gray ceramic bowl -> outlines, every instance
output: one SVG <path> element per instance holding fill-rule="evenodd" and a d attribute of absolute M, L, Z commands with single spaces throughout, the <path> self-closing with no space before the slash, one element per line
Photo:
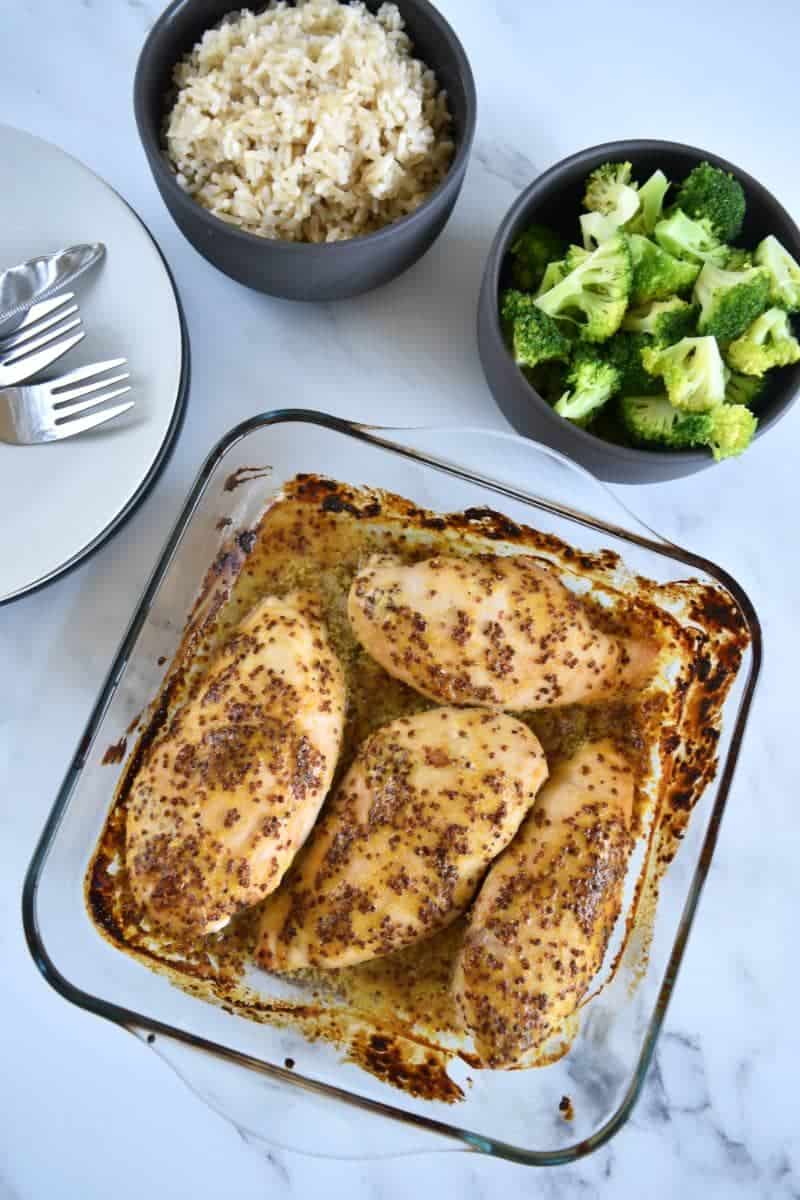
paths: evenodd
<path fill-rule="evenodd" d="M 484 273 L 478 309 L 478 337 L 480 354 L 487 381 L 501 410 L 520 433 L 550 445 L 585 466 L 601 479 L 614 482 L 639 483 L 662 481 L 691 474 L 716 464 L 709 452 L 700 450 L 664 452 L 631 448 L 607 442 L 560 417 L 528 381 L 510 355 L 499 324 L 498 291 L 505 283 L 505 260 L 510 246 L 520 231 L 533 220 L 550 225 L 575 242 L 585 179 L 593 168 L 612 159 L 632 162 L 634 175 L 642 181 L 659 166 L 671 180 L 682 180 L 697 163 L 705 160 L 735 174 L 745 192 L 748 209 L 739 243 L 754 247 L 766 234 L 773 233 L 796 259 L 800 260 L 800 231 L 786 211 L 764 187 L 738 167 L 707 151 L 666 141 L 630 140 L 606 143 L 579 152 L 548 169 L 521 193 L 501 224 L 490 250 Z M 759 437 L 778 422 L 793 403 L 800 388 L 800 364 L 774 372 L 758 405 Z"/>
<path fill-rule="evenodd" d="M 174 220 L 190 242 L 211 263 L 239 282 L 265 293 L 296 300 L 331 300 L 363 293 L 399 275 L 425 253 L 445 225 L 461 189 L 475 129 L 476 97 L 472 72 L 460 42 L 449 25 L 428 0 L 396 0 L 414 46 L 414 53 L 434 70 L 441 85 L 447 90 L 454 126 L 456 150 L 448 175 L 415 212 L 371 234 L 336 243 L 308 244 L 261 238 L 225 223 L 198 204 L 180 188 L 163 152 L 161 133 L 174 64 L 197 42 L 204 32 L 240 6 L 233 0 L 175 0 L 154 24 L 141 51 L 135 78 L 134 103 L 138 130 L 155 182 Z M 377 10 L 381 0 L 366 0 L 368 9 Z"/>

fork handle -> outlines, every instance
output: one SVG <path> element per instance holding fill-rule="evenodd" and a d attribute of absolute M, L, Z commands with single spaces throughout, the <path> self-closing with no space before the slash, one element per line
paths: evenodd
<path fill-rule="evenodd" d="M 40 302 L 67 286 L 102 259 L 105 253 L 104 243 L 80 244 L 60 250 L 54 254 L 34 258 L 9 269 L 0 274 L 0 325 L 23 313 L 35 302 Z"/>

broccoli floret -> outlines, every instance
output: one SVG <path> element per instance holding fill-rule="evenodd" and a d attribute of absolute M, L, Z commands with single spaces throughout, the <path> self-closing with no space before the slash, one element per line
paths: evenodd
<path fill-rule="evenodd" d="M 591 252 L 583 247 L 573 244 L 568 247 L 564 260 L 564 263 L 567 273 L 573 270 L 583 262 L 584 262 Z"/>
<path fill-rule="evenodd" d="M 757 419 L 743 406 L 719 406 L 707 412 L 682 412 L 674 408 L 666 396 L 623 397 L 619 403 L 621 422 L 631 438 L 636 442 L 673 449 L 683 449 L 699 446 L 709 446 L 716 460 L 741 454 L 751 442 L 757 426 Z"/>
<path fill-rule="evenodd" d="M 557 323 L 538 308 L 531 294 L 514 289 L 508 289 L 501 295 L 500 314 L 515 360 L 520 366 L 533 367 L 541 362 L 551 359 L 567 358 L 571 351 L 571 344 L 558 327 Z"/>
<path fill-rule="evenodd" d="M 767 307 L 770 284 L 769 272 L 760 267 L 739 271 L 725 270 L 706 262 L 696 280 L 693 297 L 701 309 L 698 321 L 698 332 L 702 335 L 711 335 L 725 341 L 735 340 Z"/>
<path fill-rule="evenodd" d="M 517 289 L 508 288 L 501 292 L 499 308 L 501 321 L 508 327 L 517 316 L 525 314 L 531 308 L 531 297 L 526 293 Z"/>
<path fill-rule="evenodd" d="M 721 406 L 702 413 L 682 412 L 673 407 L 665 396 L 622 397 L 619 404 L 621 422 L 634 442 L 674 449 L 683 449 L 699 446 L 709 446 L 716 460 L 741 454 L 751 442 L 757 426 L 757 419 L 743 406 Z"/>
<path fill-rule="evenodd" d="M 635 186 L 631 185 L 631 165 L 628 161 L 603 164 L 591 172 L 587 179 L 583 204 L 586 209 L 605 215 L 616 214 L 628 209 L 626 221 L 639 209 L 639 201 Z"/>
<path fill-rule="evenodd" d="M 548 264 L 545 270 L 538 288 L 535 294 L 537 297 L 543 294 L 562 281 L 568 273 L 568 269 L 564 260 L 556 260 Z"/>
<path fill-rule="evenodd" d="M 664 348 L 647 348 L 642 351 L 642 362 L 649 374 L 663 378 L 670 401 L 678 409 L 695 412 L 706 411 L 724 402 L 726 374 L 725 367 L 715 338 L 709 337 L 685 338 L 672 346 Z"/>
<path fill-rule="evenodd" d="M 549 403 L 554 404 L 563 393 L 566 387 L 566 379 L 567 363 L 562 360 L 550 360 L 540 363 L 536 368 L 523 368 L 523 373 L 538 393 Z"/>
<path fill-rule="evenodd" d="M 800 344 L 794 336 L 786 312 L 774 307 L 761 314 L 741 336 L 729 344 L 726 354 L 728 364 L 735 370 L 747 375 L 760 376 L 774 367 L 786 366 L 800 361 Z"/>
<path fill-rule="evenodd" d="M 624 223 L 619 217 L 613 214 L 607 215 L 595 212 L 591 212 L 581 215 L 579 220 L 585 249 L 590 252 L 616 235 Z"/>
<path fill-rule="evenodd" d="M 562 257 L 564 250 L 563 238 L 547 227 L 539 224 L 533 224 L 524 230 L 516 239 L 510 249 L 512 279 L 515 287 L 527 291 L 534 291 L 539 284 L 547 266 L 552 261 Z"/>
<path fill-rule="evenodd" d="M 771 282 L 769 300 L 771 305 L 793 312 L 800 311 L 800 266 L 774 235 L 768 235 L 758 246 L 755 253 L 755 263 L 769 272 Z"/>
<path fill-rule="evenodd" d="M 558 414 L 574 422 L 586 424 L 619 388 L 620 380 L 619 372 L 596 351 L 581 346 L 576 354 L 566 378 L 567 389 L 554 406 Z"/>
<path fill-rule="evenodd" d="M 656 394 L 663 390 L 661 380 L 650 375 L 645 369 L 642 362 L 642 350 L 652 345 L 652 339 L 645 334 L 619 331 L 603 347 L 609 362 L 617 369 L 620 375 L 620 391 L 626 395 L 639 395 Z"/>
<path fill-rule="evenodd" d="M 696 306 L 676 296 L 666 300 L 652 302 L 648 305 L 637 309 L 629 309 L 623 321 L 622 330 L 646 334 L 652 337 L 658 345 L 670 345 L 696 332 L 696 323 L 699 310 Z"/>
<path fill-rule="evenodd" d="M 589 212 L 579 217 L 585 249 L 591 250 L 611 239 L 619 229 L 632 219 L 639 210 L 639 197 L 635 186 L 630 183 L 631 163 L 608 163 L 599 167 L 588 176 L 584 204 Z"/>
<path fill-rule="evenodd" d="M 578 325 L 580 337 L 586 341 L 597 342 L 606 340 L 619 328 L 625 312 L 631 287 L 632 269 L 630 252 L 625 235 L 617 234 L 591 254 L 553 288 L 536 298 L 535 302 L 548 316 L 567 319 Z"/>
<path fill-rule="evenodd" d="M 702 162 L 692 170 L 677 192 L 677 204 L 690 218 L 707 220 L 719 241 L 730 242 L 740 234 L 745 213 L 745 195 L 740 183 L 732 175 L 706 162 Z"/>
<path fill-rule="evenodd" d="M 741 374 L 735 371 L 731 371 L 726 384 L 725 397 L 725 402 L 729 404 L 739 404 L 749 406 L 757 401 L 766 386 L 766 382 L 763 378 Z"/>
<path fill-rule="evenodd" d="M 630 301 L 635 307 L 652 301 L 668 299 L 681 291 L 687 291 L 692 285 L 698 274 L 699 266 L 674 257 L 645 237 L 631 234 L 630 243 L 633 266 L 633 280 Z"/>
<path fill-rule="evenodd" d="M 712 427 L 707 441 L 717 461 L 740 454 L 750 445 L 758 424 L 757 418 L 743 405 L 723 405 L 708 414 L 711 419 Z"/>
<path fill-rule="evenodd" d="M 572 345 L 559 329 L 557 324 L 537 307 L 533 297 L 527 293 L 508 288 L 501 296 L 500 311 L 501 319 L 516 362 L 521 366 L 533 367 L 545 360 L 568 357 Z"/>
<path fill-rule="evenodd" d="M 754 265 L 751 252 L 742 248 L 728 246 L 725 260 L 722 266 L 727 270 L 745 270 L 749 269 Z"/>
<path fill-rule="evenodd" d="M 729 252 L 715 235 L 709 222 L 705 220 L 693 220 L 679 208 L 673 211 L 670 216 L 658 222 L 654 230 L 655 239 L 662 248 L 676 257 L 698 263 L 709 261 L 719 266 L 723 266 Z"/>
<path fill-rule="evenodd" d="M 626 227 L 627 231 L 648 236 L 652 234 L 656 224 L 662 218 L 664 198 L 670 186 L 669 181 L 661 170 L 656 170 L 639 190 L 638 194 L 640 205 L 639 211 L 631 218 Z"/>
<path fill-rule="evenodd" d="M 682 412 L 673 407 L 665 395 L 629 396 L 622 397 L 619 403 L 620 418 L 625 429 L 634 441 L 674 449 L 682 449 L 708 444 L 712 429 L 712 413 Z"/>

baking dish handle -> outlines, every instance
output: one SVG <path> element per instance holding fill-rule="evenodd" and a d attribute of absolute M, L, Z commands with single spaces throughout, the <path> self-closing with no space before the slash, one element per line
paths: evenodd
<path fill-rule="evenodd" d="M 595 528 L 606 526 L 637 541 L 641 539 L 663 546 L 674 546 L 670 541 L 650 527 L 622 501 L 616 492 L 585 469 L 549 446 L 505 431 L 478 427 L 394 427 L 360 424 L 360 428 L 375 442 L 386 446 L 419 453 L 429 465 L 437 466 L 452 474 L 502 491 L 505 486 L 521 498 L 534 501 Z"/>
<path fill-rule="evenodd" d="M 397 1120 L 388 1121 L 381 1113 L 352 1103 L 333 1103 L 330 1096 L 315 1090 L 314 1084 L 296 1076 L 291 1079 L 292 1087 L 286 1087 L 287 1070 L 265 1069 L 253 1059 L 251 1070 L 243 1071 L 240 1057 L 232 1055 L 229 1062 L 215 1048 L 213 1054 L 162 1034 L 157 1035 L 132 1023 L 125 1026 L 177 1074 L 194 1096 L 231 1124 L 245 1143 L 271 1158 L 276 1150 L 316 1157 L 355 1161 L 395 1158 L 425 1153 L 462 1152 L 487 1149 L 478 1138 L 470 1145 L 471 1135 L 464 1140 Z"/>

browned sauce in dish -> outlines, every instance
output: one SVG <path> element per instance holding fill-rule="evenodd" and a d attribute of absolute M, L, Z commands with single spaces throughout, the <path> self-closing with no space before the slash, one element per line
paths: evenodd
<path fill-rule="evenodd" d="M 660 675 L 644 688 L 597 701 L 514 713 L 539 739 L 551 771 L 590 742 L 610 741 L 634 778 L 631 836 L 646 839 L 647 851 L 625 922 L 645 954 L 660 878 L 676 850 L 694 804 L 715 771 L 721 707 L 748 641 L 744 624 L 732 599 L 720 590 L 694 582 L 662 585 L 629 576 L 611 550 L 587 555 L 553 537 L 516 524 L 486 508 L 439 516 L 398 497 L 313 476 L 298 476 L 270 506 L 255 529 L 236 532 L 210 568 L 161 692 L 141 724 L 142 733 L 129 759 L 87 877 L 87 905 L 96 927 L 116 946 L 168 976 L 177 986 L 253 1020 L 298 1029 L 308 1038 L 332 1041 L 365 1070 L 413 1095 L 452 1103 L 463 1095 L 446 1068 L 456 1055 L 479 1068 L 452 996 L 451 981 L 467 918 L 461 917 L 430 938 L 383 957 L 333 970 L 309 968 L 281 977 L 297 983 L 297 1000 L 271 997 L 267 973 L 257 989 L 243 980 L 252 963 L 260 905 L 240 914 L 218 933 L 181 941 L 150 926 L 132 896 L 125 858 L 125 827 L 131 788 L 148 751 L 244 616 L 264 597 L 311 590 L 318 598 L 331 646 L 344 668 L 347 696 L 344 736 L 333 787 L 342 779 L 364 739 L 388 722 L 433 708 L 436 704 L 386 672 L 356 641 L 346 612 L 353 577 L 373 555 L 390 555 L 409 565 L 438 554 L 462 559 L 489 553 L 526 553 L 562 581 L 589 581 L 592 591 L 584 600 L 594 629 L 608 636 L 656 641 L 675 668 L 668 685 Z M 560 1043 L 543 1046 L 537 1066 L 565 1053 L 577 1024 L 569 1021 Z"/>

